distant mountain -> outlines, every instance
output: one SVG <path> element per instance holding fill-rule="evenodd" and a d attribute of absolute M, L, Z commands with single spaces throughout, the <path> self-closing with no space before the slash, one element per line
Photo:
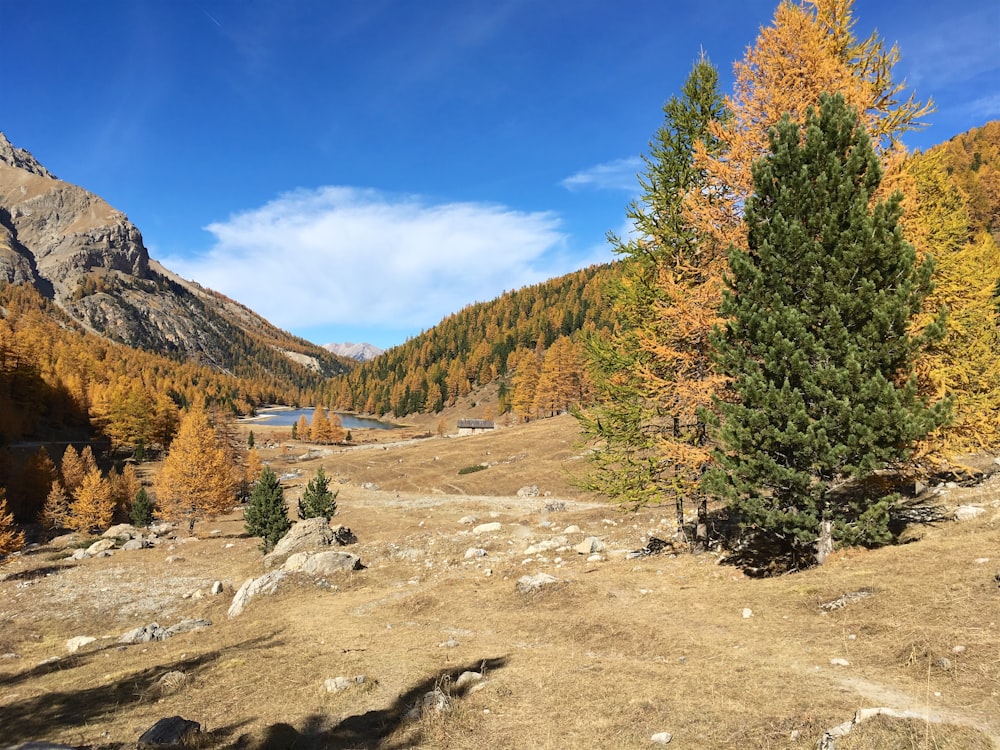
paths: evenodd
<path fill-rule="evenodd" d="M 383 350 L 373 345 L 366 343 L 358 343 L 347 342 L 343 343 L 330 343 L 323 345 L 323 348 L 340 356 L 346 357 L 361 362 L 366 362 L 371 360 L 383 353 Z"/>
<path fill-rule="evenodd" d="M 150 258 L 137 228 L 119 211 L 94 194 L 56 178 L 27 151 L 16 147 L 0 132 L 0 283 L 30 284 L 87 330 L 136 348 L 186 359 L 241 377 L 257 377 L 263 372 L 299 387 L 313 387 L 327 377 L 349 371 L 354 363 L 280 330 L 244 306 L 195 283 L 184 280 Z"/>

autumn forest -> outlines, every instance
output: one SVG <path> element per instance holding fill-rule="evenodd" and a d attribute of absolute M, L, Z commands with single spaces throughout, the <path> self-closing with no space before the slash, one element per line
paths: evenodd
<path fill-rule="evenodd" d="M 958 463 L 964 453 L 1000 451 L 1000 122 L 987 123 L 923 153 L 907 153 L 901 136 L 933 116 L 933 108 L 891 77 L 898 52 L 876 35 L 859 37 L 851 0 L 784 2 L 736 66 L 733 92 L 719 91 L 717 69 L 706 56 L 695 63 L 683 90 L 664 105 L 662 126 L 651 136 L 634 203 L 622 209 L 636 229 L 630 237 L 609 237 L 618 259 L 460 309 L 433 328 L 363 364 L 342 363 L 342 375 L 294 363 L 283 352 L 294 345 L 267 332 L 226 334 L 232 349 L 228 365 L 101 335 L 76 321 L 36 285 L 7 280 L 0 288 L 0 556 L 20 548 L 27 528 L 92 530 L 120 521 L 157 517 L 188 522 L 228 510 L 248 496 L 262 469 L 253 449 L 234 437 L 233 419 L 272 404 L 317 408 L 311 425 L 297 424 L 298 438 L 329 444 L 348 439 L 333 412 L 385 415 L 435 414 L 476 392 L 496 393 L 487 415 L 509 426 L 571 412 L 578 418 L 593 456 L 587 487 L 628 508 L 663 503 L 678 507 L 678 526 L 684 525 L 684 509 L 721 501 L 797 565 L 809 564 L 817 538 L 830 533 L 839 544 L 885 544 L 895 499 L 842 494 L 845 484 L 884 468 L 927 473 Z M 89 272 L 79 295 L 113 294 L 117 274 Z M 143 487 L 135 467 L 151 457 L 165 461 L 155 481 Z M 824 195 L 808 213 L 796 207 Z"/>

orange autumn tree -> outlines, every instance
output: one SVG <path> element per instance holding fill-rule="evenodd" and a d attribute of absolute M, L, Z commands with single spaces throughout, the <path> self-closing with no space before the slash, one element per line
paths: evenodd
<path fill-rule="evenodd" d="M 181 419 L 179 428 L 154 484 L 158 518 L 176 522 L 187 520 L 191 532 L 198 518 L 211 518 L 231 510 L 235 505 L 239 482 L 238 469 L 216 428 L 212 425 L 203 407 L 195 405 Z"/>
<path fill-rule="evenodd" d="M 68 527 L 68 522 L 70 514 L 69 497 L 61 482 L 57 478 L 52 484 L 42 509 L 41 518 L 42 523 L 48 530 L 56 530 Z"/>
<path fill-rule="evenodd" d="M 25 538 L 23 531 L 18 530 L 15 524 L 13 514 L 9 511 L 4 488 L 0 487 L 0 559 L 21 549 L 24 545 Z"/>
<path fill-rule="evenodd" d="M 108 528 L 112 523 L 115 506 L 110 483 L 102 475 L 99 469 L 94 467 L 86 475 L 74 493 L 70 503 L 67 524 L 71 529 L 85 533 L 97 531 Z"/>

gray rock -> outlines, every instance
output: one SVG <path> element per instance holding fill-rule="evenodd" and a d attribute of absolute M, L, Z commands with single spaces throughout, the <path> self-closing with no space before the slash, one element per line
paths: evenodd
<path fill-rule="evenodd" d="M 101 536 L 106 539 L 127 539 L 127 540 L 139 538 L 142 534 L 132 524 L 118 524 L 107 529 Z"/>
<path fill-rule="evenodd" d="M 651 736 L 650 741 L 655 744 L 659 744 L 663 745 L 668 744 L 672 741 L 672 734 L 668 732 L 660 732 Z"/>
<path fill-rule="evenodd" d="M 93 543 L 86 549 L 86 553 L 92 556 L 115 547 L 115 542 L 111 539 L 102 539 Z"/>
<path fill-rule="evenodd" d="M 341 676 L 333 678 L 329 678 L 324 681 L 324 687 L 328 693 L 333 693 L 345 691 L 353 687 L 357 684 L 354 680 Z"/>
<path fill-rule="evenodd" d="M 80 648 L 96 641 L 96 637 L 86 636 L 77 636 L 67 640 L 66 647 L 68 653 L 76 653 Z"/>
<path fill-rule="evenodd" d="M 540 495 L 540 491 L 537 485 L 528 486 L 522 487 L 517 491 L 517 497 L 536 497 Z"/>
<path fill-rule="evenodd" d="M 266 568 L 273 568 L 280 567 L 293 554 L 306 551 L 315 551 L 336 544 L 336 535 L 334 530 L 323 517 L 302 520 L 295 523 L 269 554 L 264 557 L 264 564 Z"/>
<path fill-rule="evenodd" d="M 474 515 L 468 515 L 459 519 L 458 523 L 464 525 L 473 525 L 478 522 L 478 518 Z"/>
<path fill-rule="evenodd" d="M 186 618 L 171 626 L 164 631 L 162 640 L 178 634 L 189 632 L 211 626 L 212 622 L 206 619 Z"/>
<path fill-rule="evenodd" d="M 124 551 L 131 551 L 149 548 L 153 547 L 151 543 L 141 538 L 133 538 L 123 544 L 121 548 Z"/>
<path fill-rule="evenodd" d="M 199 723 L 184 719 L 178 715 L 159 720 L 148 730 L 141 735 L 137 744 L 137 750 L 172 750 L 193 747 L 197 746 L 201 728 Z"/>
<path fill-rule="evenodd" d="M 339 551 L 324 551 L 309 555 L 303 562 L 299 570 L 303 573 L 315 576 L 325 576 L 340 572 L 364 569 L 359 557 L 351 553 Z"/>
<path fill-rule="evenodd" d="M 233 618 L 241 614 L 251 599 L 256 596 L 274 593 L 282 581 L 290 574 L 286 570 L 279 570 L 271 571 L 256 579 L 248 579 L 240 588 L 235 595 L 228 611 L 228 617 Z"/>
<path fill-rule="evenodd" d="M 471 671 L 466 671 L 461 673 L 455 682 L 456 689 L 461 692 L 468 692 L 474 686 L 482 683 L 483 677 L 482 673 Z"/>
<path fill-rule="evenodd" d="M 211 594 L 216 595 L 223 593 L 224 588 L 221 581 L 215 581 L 211 588 Z"/>
<path fill-rule="evenodd" d="M 979 506 L 965 505 L 956 507 L 953 518 L 957 521 L 969 521 L 979 517 L 985 513 L 985 509 Z"/>
<path fill-rule="evenodd" d="M 481 558 L 488 556 L 487 550 L 480 548 L 470 548 L 466 550 L 463 558 L 467 560 Z"/>
<path fill-rule="evenodd" d="M 539 592 L 541 589 L 561 582 L 558 578 L 546 573 L 539 573 L 533 576 L 524 576 L 519 579 L 516 585 L 518 591 L 522 594 L 530 594 Z"/>
<path fill-rule="evenodd" d="M 606 547 L 602 540 L 600 538 L 591 536 L 585 539 L 573 548 L 577 553 L 588 555 L 604 552 Z"/>
<path fill-rule="evenodd" d="M 85 549 L 80 548 L 75 550 L 69 559 L 79 561 L 86 559 L 90 559 L 91 555 L 87 553 Z"/>
<path fill-rule="evenodd" d="M 138 627 L 128 631 L 121 636 L 118 641 L 121 644 L 129 645 L 154 641 L 163 639 L 163 633 L 166 631 L 159 624 L 154 622 L 144 626 Z"/>
<path fill-rule="evenodd" d="M 479 535 L 479 534 L 496 532 L 502 530 L 502 524 L 498 522 L 490 522 L 488 523 L 480 524 L 473 529 L 473 533 Z"/>

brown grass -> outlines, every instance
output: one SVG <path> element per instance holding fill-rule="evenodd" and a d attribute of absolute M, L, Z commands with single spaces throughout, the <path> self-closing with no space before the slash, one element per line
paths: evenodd
<path fill-rule="evenodd" d="M 625 558 L 624 553 L 670 532 L 668 508 L 627 514 L 573 487 L 571 477 L 584 469 L 573 420 L 557 418 L 479 438 L 424 438 L 408 444 L 328 453 L 298 462 L 309 446 L 264 449 L 279 472 L 301 470 L 301 477 L 287 482 L 289 503 L 322 464 L 340 491 L 337 521 L 353 528 L 366 569 L 331 579 L 326 587 L 298 578 L 272 596 L 257 598 L 236 620 L 225 617 L 234 589 L 263 570 L 255 540 L 244 537 L 239 513 L 197 525 L 198 541 L 71 563 L 53 559 L 52 548 L 34 549 L 5 565 L 0 583 L 0 650 L 20 656 L 0 659 L 0 738 L 5 742 L 44 739 L 94 747 L 134 747 L 137 737 L 159 718 L 176 714 L 202 723 L 206 747 L 488 748 L 649 747 L 651 734 L 668 730 L 680 748 L 814 748 L 824 730 L 848 720 L 860 708 L 882 705 L 921 712 L 927 721 L 872 719 L 838 742 L 837 748 L 971 748 L 1000 746 L 1000 591 L 992 578 L 1000 567 L 1000 518 L 994 506 L 977 521 L 929 528 L 918 543 L 872 551 L 839 551 L 821 568 L 779 578 L 752 580 L 711 554 Z M 161 642 L 118 648 L 117 635 L 152 621 L 170 625 L 183 617 L 206 617 L 214 625 Z M 570 550 L 525 554 L 527 545 L 554 537 L 573 523 L 582 529 L 568 543 L 599 535 L 609 547 L 604 559 L 592 562 Z M 435 686 L 454 697 L 449 711 L 407 720 L 406 711 Z M 541 570 L 563 582 L 527 598 L 516 591 L 517 578 Z M 464 694 L 454 688 L 459 672 L 484 668 L 486 687 Z M 330 695 L 322 687 L 326 677 L 365 675 L 365 685 Z M 458 519 L 468 515 L 503 524 L 500 532 L 477 536 Z M 66 655 L 65 640 L 78 634 L 99 637 L 75 655 Z M 177 669 L 189 678 L 171 691 L 159 687 L 160 677 Z M 821 606 L 858 590 L 871 593 L 829 612 Z M 974 489 L 978 501 L 997 505 L 997 483 Z M 459 468 L 485 461 L 488 469 L 459 476 Z M 517 497 L 518 488 L 537 484 L 539 497 Z M 223 597 L 207 593 L 214 579 L 227 584 Z M 471 546 L 489 550 L 486 558 L 464 559 Z M 260 448 L 268 429 L 253 426 Z M 952 490 L 947 501 L 958 503 L 964 490 Z"/>

